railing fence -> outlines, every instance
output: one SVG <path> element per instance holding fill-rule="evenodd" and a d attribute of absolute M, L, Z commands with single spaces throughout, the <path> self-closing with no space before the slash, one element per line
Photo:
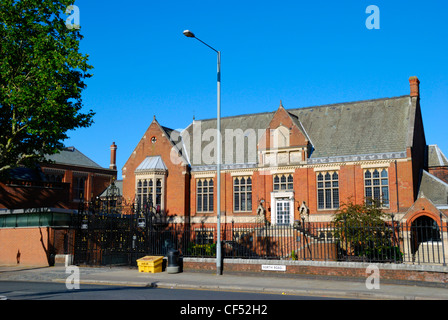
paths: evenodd
<path fill-rule="evenodd" d="M 356 261 L 385 263 L 446 264 L 447 238 L 447 225 L 442 226 L 431 219 L 424 219 L 408 225 L 394 221 L 375 226 L 363 225 L 349 225 L 345 223 L 306 223 L 289 226 L 258 224 L 245 225 L 232 223 L 221 224 L 222 258 L 256 259 L 280 259 L 330 261 Z M 135 264 L 135 260 L 145 255 L 166 255 L 169 249 L 176 249 L 184 257 L 216 257 L 216 247 L 217 231 L 215 225 L 195 224 L 155 224 L 143 219 L 141 215 L 100 215 L 76 215 L 74 219 L 75 234 L 75 259 L 76 263 L 99 264 Z"/>

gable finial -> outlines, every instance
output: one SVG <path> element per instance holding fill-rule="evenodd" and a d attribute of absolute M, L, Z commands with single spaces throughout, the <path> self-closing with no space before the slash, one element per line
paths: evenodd
<path fill-rule="evenodd" d="M 280 98 L 280 106 L 278 107 L 284 108 L 282 104 L 282 100 Z"/>

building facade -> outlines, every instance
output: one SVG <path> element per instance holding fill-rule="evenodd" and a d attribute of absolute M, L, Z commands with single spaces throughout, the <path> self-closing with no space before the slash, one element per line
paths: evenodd
<path fill-rule="evenodd" d="M 74 147 L 68 147 L 56 154 L 47 157 L 48 162 L 39 165 L 47 182 L 66 183 L 70 184 L 68 192 L 68 203 L 66 206 L 71 209 L 78 209 L 80 203 L 93 201 L 97 197 L 110 185 L 111 181 L 116 180 L 117 176 L 116 161 L 116 153 L 117 147 L 114 142 L 111 146 L 111 157 L 109 169 L 102 167 L 85 155 L 79 150 Z"/>
<path fill-rule="evenodd" d="M 0 209 L 60 208 L 69 209 L 78 209 L 80 202 L 91 202 L 104 191 L 117 176 L 116 163 L 116 151 L 117 147 L 114 142 L 111 147 L 111 161 L 110 168 L 103 168 L 74 147 L 66 147 L 58 153 L 47 157 L 47 161 L 40 164 L 34 169 L 20 167 L 11 171 L 10 178 L 5 181 L 0 181 Z"/>
<path fill-rule="evenodd" d="M 116 145 L 111 145 L 111 161 L 110 168 L 101 167 L 74 147 L 66 148 L 57 154 L 47 157 L 48 162 L 42 163 L 35 169 L 23 168 L 18 168 L 10 172 L 10 178 L 0 182 L 0 264 L 48 265 L 54 264 L 57 257 L 64 257 L 68 254 L 73 254 L 74 235 L 72 214 L 77 212 L 81 204 L 91 201 L 102 194 L 112 181 L 116 179 L 117 173 L 115 162 Z"/>
<path fill-rule="evenodd" d="M 221 222 L 247 224 L 265 221 L 275 225 L 292 225 L 297 219 L 312 222 L 327 222 L 346 203 L 372 203 L 383 208 L 386 213 L 394 214 L 395 219 L 411 219 L 416 215 L 414 203 L 422 197 L 431 202 L 434 212 L 442 213 L 444 220 L 448 207 L 447 190 L 447 160 L 439 149 L 426 144 L 420 103 L 419 80 L 413 76 L 409 79 L 410 94 L 396 97 L 295 109 L 287 109 L 281 104 L 275 111 L 221 118 L 221 139 L 217 138 L 216 119 L 195 120 L 183 131 L 169 129 L 159 124 L 155 117 L 123 168 L 123 194 L 126 200 L 141 205 L 149 205 L 165 215 L 172 223 L 194 223 L 217 224 L 216 162 L 217 141 L 221 141 L 222 148 L 221 195 Z M 434 180 L 442 186 L 436 198 L 424 195 L 423 189 L 432 187 Z M 427 215 L 432 212 L 426 207 Z"/>

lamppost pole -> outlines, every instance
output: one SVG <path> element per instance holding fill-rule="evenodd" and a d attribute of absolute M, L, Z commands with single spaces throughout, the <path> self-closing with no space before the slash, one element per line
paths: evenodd
<path fill-rule="evenodd" d="M 216 176 L 217 174 L 217 235 L 216 258 L 216 262 L 217 274 L 220 275 L 222 274 L 222 268 L 221 245 L 221 163 L 222 159 L 221 152 L 221 145 L 222 141 L 221 136 L 221 52 L 215 49 L 195 36 L 191 31 L 185 30 L 183 33 L 185 36 L 196 39 L 217 53 L 217 135 L 216 139 L 217 145 L 216 159 L 217 171 Z"/>

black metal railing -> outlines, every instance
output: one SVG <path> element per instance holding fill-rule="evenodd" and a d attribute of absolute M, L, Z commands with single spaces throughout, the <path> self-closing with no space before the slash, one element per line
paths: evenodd
<path fill-rule="evenodd" d="M 383 224 L 373 226 L 342 223 L 298 223 L 292 226 L 269 225 L 264 223 L 245 225 L 232 223 L 221 224 L 222 258 L 255 259 L 284 259 L 325 261 L 374 262 L 383 263 L 446 264 L 446 251 L 447 226 L 433 219 L 419 219 L 410 224 L 399 223 L 393 220 Z M 184 257 L 216 257 L 216 246 L 217 232 L 215 224 L 183 224 L 153 223 L 148 213 L 128 214 L 124 215 L 95 213 L 87 211 L 83 214 L 75 214 L 72 219 L 75 232 L 74 250 L 76 263 L 97 264 L 125 264 L 134 265 L 137 258 L 147 255 L 166 255 L 170 248 L 174 248 Z"/>

